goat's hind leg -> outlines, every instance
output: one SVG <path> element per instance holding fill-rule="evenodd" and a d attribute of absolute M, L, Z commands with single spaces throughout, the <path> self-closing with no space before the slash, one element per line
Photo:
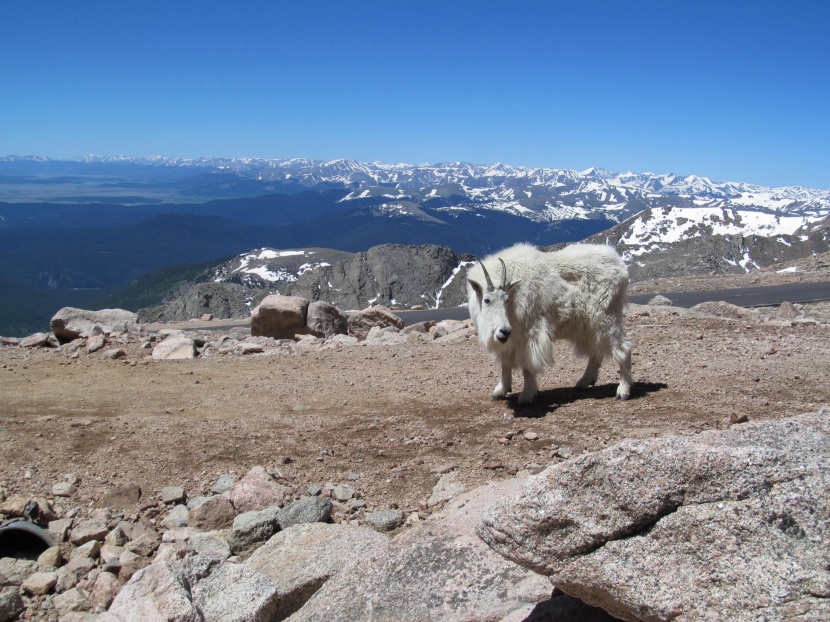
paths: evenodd
<path fill-rule="evenodd" d="M 582 389 L 595 385 L 598 379 L 600 367 L 603 359 L 592 354 L 588 359 L 588 363 L 582 378 L 576 383 L 576 387 Z"/>
<path fill-rule="evenodd" d="M 497 400 L 506 397 L 512 390 L 512 367 L 502 363 L 501 370 L 501 376 L 500 381 L 496 386 L 491 394 L 491 400 Z"/>
<path fill-rule="evenodd" d="M 633 382 L 632 369 L 632 359 L 630 345 L 623 355 L 618 359 L 620 372 L 620 382 L 617 389 L 616 397 L 621 400 L 625 400 L 629 399 Z"/>

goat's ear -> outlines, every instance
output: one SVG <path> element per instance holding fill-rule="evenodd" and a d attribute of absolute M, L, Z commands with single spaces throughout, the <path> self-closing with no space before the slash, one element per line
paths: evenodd
<path fill-rule="evenodd" d="M 520 281 L 522 280 L 515 280 L 517 281 L 513 281 L 506 286 L 505 291 L 508 293 L 512 293 L 513 289 L 522 282 Z"/>
<path fill-rule="evenodd" d="M 468 282 L 473 289 L 480 303 L 483 294 L 483 290 L 480 284 L 473 280 L 469 279 L 468 278 Z"/>

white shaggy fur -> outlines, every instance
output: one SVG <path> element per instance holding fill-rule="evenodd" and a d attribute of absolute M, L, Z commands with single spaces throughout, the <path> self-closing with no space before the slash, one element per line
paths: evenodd
<path fill-rule="evenodd" d="M 589 357 L 586 369 L 576 387 L 587 387 L 596 384 L 601 363 L 608 357 L 619 364 L 620 376 L 617 397 L 623 400 L 629 398 L 631 385 L 631 345 L 623 325 L 623 315 L 629 279 L 627 268 L 618 254 L 611 247 L 599 245 L 573 245 L 557 252 L 543 252 L 528 244 L 518 244 L 483 259 L 491 284 L 478 263 L 467 272 L 468 306 L 470 315 L 481 342 L 501 368 L 501 379 L 492 392 L 492 399 L 504 398 L 512 389 L 512 372 L 515 367 L 523 371 L 524 385 L 519 397 L 519 404 L 530 404 L 537 393 L 536 376 L 553 362 L 553 339 L 571 340 L 577 353 Z"/>

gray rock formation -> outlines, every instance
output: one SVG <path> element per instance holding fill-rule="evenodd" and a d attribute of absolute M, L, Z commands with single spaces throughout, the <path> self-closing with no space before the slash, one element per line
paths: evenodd
<path fill-rule="evenodd" d="M 323 300 L 343 309 L 361 309 L 371 304 L 410 306 L 418 304 L 445 307 L 457 306 L 466 301 L 465 270 L 462 262 L 473 260 L 471 256 L 459 256 L 449 248 L 432 245 L 414 246 L 388 244 L 373 247 L 351 259 L 303 273 L 296 281 L 280 289 L 281 293 L 296 295 L 313 300 Z"/>
<path fill-rule="evenodd" d="M 256 288 L 234 283 L 208 283 L 188 283 L 177 291 L 167 296 L 159 306 L 138 310 L 138 320 L 145 323 L 188 320 L 201 317 L 205 312 L 222 319 L 248 317 L 255 306 L 270 293 L 267 289 Z"/>
<path fill-rule="evenodd" d="M 501 502 L 484 514 L 477 533 L 504 557 L 551 577 L 558 588 L 625 620 L 707 619 L 711 614 L 725 620 L 830 619 L 830 481 L 830 414 L 825 410 L 781 421 L 752 423 L 690 437 L 625 441 L 614 447 L 552 466 L 528 482 L 521 495 Z"/>
<path fill-rule="evenodd" d="M 167 297 L 159 306 L 139 310 L 138 317 L 142 322 L 181 321 L 200 317 L 206 312 L 218 319 L 246 317 L 267 295 L 275 293 L 302 297 L 312 302 L 323 301 L 344 310 L 361 309 L 373 304 L 409 307 L 416 305 L 447 307 L 459 306 L 466 301 L 465 264 L 475 259 L 469 255 L 459 255 L 447 247 L 433 246 L 381 245 L 331 263 L 321 262 L 314 267 L 300 272 L 297 276 L 269 283 L 261 278 L 243 279 L 234 278 L 232 282 L 210 282 L 188 283 Z M 212 278 L 232 278 L 233 269 L 216 269 L 211 272 Z"/>

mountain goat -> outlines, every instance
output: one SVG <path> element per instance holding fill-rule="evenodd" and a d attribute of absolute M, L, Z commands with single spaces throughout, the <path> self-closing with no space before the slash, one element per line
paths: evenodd
<path fill-rule="evenodd" d="M 468 310 L 482 344 L 501 367 L 501 378 L 491 394 L 493 400 L 505 397 L 512 389 L 512 372 L 515 367 L 523 370 L 524 385 L 518 399 L 520 404 L 530 404 L 538 392 L 536 376 L 553 362 L 553 339 L 565 339 L 572 342 L 577 353 L 588 356 L 588 364 L 576 387 L 587 387 L 596 384 L 601 363 L 608 357 L 619 364 L 620 381 L 616 394 L 621 401 L 629 398 L 632 383 L 631 366 L 631 345 L 623 325 L 623 313 L 629 280 L 627 268 L 618 254 L 610 247 L 599 245 L 573 245 L 556 252 L 543 252 L 528 244 L 518 244 L 481 260 L 467 272 Z M 489 275 L 501 272 L 501 282 L 496 286 Z"/>

